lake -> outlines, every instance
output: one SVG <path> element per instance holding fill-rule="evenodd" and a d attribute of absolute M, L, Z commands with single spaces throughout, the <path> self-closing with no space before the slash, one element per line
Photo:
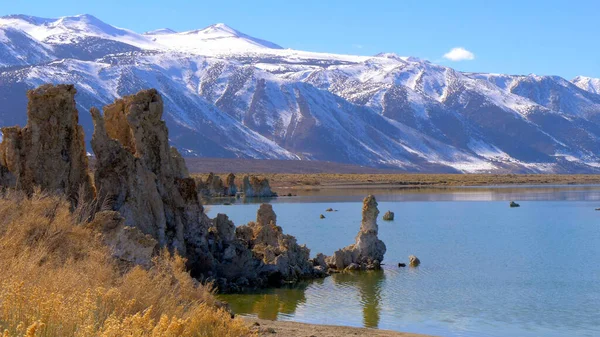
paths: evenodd
<path fill-rule="evenodd" d="M 330 277 L 297 285 L 247 294 L 221 295 L 235 313 L 268 319 L 291 320 L 300 322 L 377 328 L 444 336 L 600 336 L 600 212 L 594 210 L 600 206 L 600 186 L 513 187 L 498 187 L 418 190 L 354 189 L 317 190 L 304 192 L 298 197 L 282 197 L 270 200 L 285 233 L 296 236 L 298 242 L 307 244 L 313 255 L 319 252 L 329 254 L 352 243 L 360 225 L 362 197 L 373 192 L 379 203 L 379 236 L 387 245 L 383 271 L 336 274 Z M 238 202 L 232 205 L 209 205 L 209 216 L 225 212 L 238 225 L 254 220 L 259 204 Z M 421 265 L 416 268 L 398 268 L 398 262 L 407 263 L 410 254 L 420 257 Z M 388 210 L 395 212 L 395 221 L 384 221 L 380 218 Z M 509 208 L 508 200 L 514 200 L 521 204 L 521 208 Z M 329 206 L 338 212 L 324 212 Z"/>

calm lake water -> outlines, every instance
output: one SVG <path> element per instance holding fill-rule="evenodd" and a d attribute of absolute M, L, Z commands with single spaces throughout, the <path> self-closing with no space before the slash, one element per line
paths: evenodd
<path fill-rule="evenodd" d="M 600 204 L 600 186 L 581 187 L 471 188 L 447 190 L 409 191 L 371 190 L 341 190 L 305 192 L 306 196 L 276 199 L 271 201 L 284 232 L 296 236 L 298 242 L 307 244 L 313 254 L 320 252 L 328 254 L 353 242 L 360 224 L 362 196 L 373 192 L 379 203 L 379 236 L 387 245 L 383 271 L 341 274 L 287 288 L 271 289 L 249 294 L 223 295 L 236 313 L 268 319 L 289 320 L 301 322 L 378 328 L 445 336 L 600 336 L 600 212 L 595 210 Z M 229 205 L 211 205 L 209 214 L 226 213 L 237 225 L 253 220 L 259 205 L 255 203 Z M 407 262 L 410 254 L 418 256 L 423 264 L 417 268 L 397 268 L 397 262 Z M 380 218 L 386 210 L 394 211 L 397 218 L 389 223 Z M 521 208 L 508 208 L 508 200 L 515 200 L 521 204 Z M 329 206 L 339 211 L 331 213 L 325 211 Z M 323 213 L 327 219 L 318 219 Z"/>

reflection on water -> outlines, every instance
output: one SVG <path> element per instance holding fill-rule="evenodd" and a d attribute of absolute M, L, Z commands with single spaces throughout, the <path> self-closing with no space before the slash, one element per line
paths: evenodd
<path fill-rule="evenodd" d="M 277 320 L 280 314 L 287 315 L 293 315 L 296 311 L 298 305 L 306 302 L 305 290 L 308 286 L 309 282 L 305 282 L 291 286 L 284 286 L 280 288 L 268 289 L 253 293 L 239 294 L 228 294 L 220 295 L 221 299 L 229 303 L 233 311 L 238 314 L 254 314 L 261 319 Z M 317 280 L 313 282 L 322 282 L 322 280 Z"/>
<path fill-rule="evenodd" d="M 365 187 L 359 187 L 350 189 L 342 188 L 323 188 L 297 191 L 298 196 L 292 197 L 282 196 L 278 198 L 249 198 L 245 199 L 225 198 L 206 200 L 205 204 L 240 204 L 271 203 L 296 203 L 319 202 L 348 202 L 361 201 L 364 196 L 370 194 L 376 195 L 379 201 L 505 201 L 513 200 L 528 201 L 600 201 L 600 186 L 596 185 L 539 185 L 537 186 L 499 186 L 428 188 L 404 189 L 375 187 L 371 188 Z"/>
<path fill-rule="evenodd" d="M 332 278 L 334 283 L 339 286 L 344 286 L 353 287 L 357 289 L 360 295 L 360 301 L 363 312 L 363 326 L 370 328 L 376 328 L 379 326 L 380 314 L 380 306 L 382 286 L 385 276 L 384 271 L 370 271 L 366 272 L 362 272 L 342 273 L 333 275 Z"/>
<path fill-rule="evenodd" d="M 268 289 L 242 294 L 223 294 L 218 297 L 230 304 L 231 308 L 236 314 L 247 315 L 255 315 L 261 319 L 275 320 L 294 316 L 299 305 L 305 305 L 307 300 L 306 293 L 308 287 L 319 289 L 334 287 L 350 293 L 354 292 L 358 293 L 358 302 L 362 308 L 363 326 L 371 328 L 379 327 L 383 283 L 385 279 L 385 273 L 381 271 L 367 271 L 365 272 L 353 272 L 334 274 L 330 278 L 304 282 L 297 285 L 291 285 L 273 289 Z"/>

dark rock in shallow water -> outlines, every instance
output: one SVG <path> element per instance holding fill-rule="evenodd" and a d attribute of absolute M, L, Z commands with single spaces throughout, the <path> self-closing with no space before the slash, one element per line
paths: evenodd
<path fill-rule="evenodd" d="M 327 211 L 325 212 L 331 212 L 335 211 L 331 208 L 329 208 L 325 210 Z"/>
<path fill-rule="evenodd" d="M 521 206 L 517 203 L 513 201 L 511 201 L 509 205 L 511 208 L 519 207 Z"/>
<path fill-rule="evenodd" d="M 404 263 L 398 263 L 398 267 L 406 267 L 406 264 Z"/>
<path fill-rule="evenodd" d="M 383 220 L 387 221 L 391 221 L 394 220 L 394 213 L 390 211 L 388 211 L 384 214 L 383 219 Z"/>
<path fill-rule="evenodd" d="M 320 219 L 325 219 L 325 217 L 322 213 L 320 216 Z"/>

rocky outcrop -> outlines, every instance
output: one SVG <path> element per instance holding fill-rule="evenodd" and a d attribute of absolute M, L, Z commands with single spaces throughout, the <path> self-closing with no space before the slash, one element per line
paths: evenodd
<path fill-rule="evenodd" d="M 211 172 L 208 176 L 204 182 L 201 177 L 196 180 L 197 184 L 197 189 L 199 194 L 204 197 L 221 197 L 225 196 L 225 187 L 222 179 L 218 176 Z"/>
<path fill-rule="evenodd" d="M 326 258 L 326 262 L 330 268 L 338 270 L 351 269 L 351 270 L 360 269 L 380 269 L 381 261 L 383 260 L 386 249 L 385 243 L 377 238 L 378 232 L 377 217 L 379 213 L 376 200 L 374 196 L 370 195 L 363 199 L 362 220 L 360 229 L 354 244 L 337 251 L 331 256 Z"/>
<path fill-rule="evenodd" d="M 28 121 L 26 127 L 2 127 L 3 138 L 0 147 L 0 184 L 21 189 L 30 194 L 36 186 L 46 191 L 65 193 L 71 201 L 75 201 L 80 197 L 91 199 L 94 193 L 88 171 L 88 162 L 85 149 L 83 128 L 78 124 L 78 114 L 74 97 L 77 92 L 73 85 L 52 85 L 48 84 L 29 91 L 27 95 L 29 100 L 27 108 Z"/>
<path fill-rule="evenodd" d="M 315 270 L 315 266 L 310 262 L 310 250 L 304 245 L 299 245 L 293 236 L 284 234 L 282 228 L 277 225 L 276 216 L 270 204 L 262 204 L 257 213 L 257 218 L 256 222 L 251 222 L 244 226 L 240 226 L 236 231 L 236 235 L 238 239 L 246 243 L 256 257 L 260 258 L 265 265 L 265 269 L 270 276 L 280 274 L 283 280 L 289 282 L 293 282 L 302 279 L 323 276 L 323 271 L 319 269 Z"/>
<path fill-rule="evenodd" d="M 95 128 L 91 143 L 96 157 L 96 169 L 94 173 L 94 179 L 99 196 L 109 200 L 113 210 L 117 211 L 123 216 L 126 225 L 137 228 L 156 239 L 160 246 L 165 246 L 178 251 L 184 256 L 196 258 L 193 252 L 206 245 L 206 237 L 209 225 L 207 219 L 203 218 L 203 209 L 198 199 L 195 183 L 188 175 L 183 160 L 176 149 L 170 147 L 168 143 L 168 130 L 162 118 L 163 110 L 162 99 L 156 90 L 146 90 L 118 100 L 104 108 L 104 117 L 94 107 L 91 112 Z"/>
<path fill-rule="evenodd" d="M 264 204 L 259 207 L 256 221 L 236 228 L 226 215 L 218 214 L 209 230 L 208 237 L 209 250 L 202 261 L 209 261 L 204 266 L 196 265 L 194 270 L 201 271 L 203 276 L 208 276 L 208 280 L 214 280 L 221 291 L 235 291 L 250 287 L 277 286 L 284 282 L 294 282 L 304 279 L 326 276 L 325 266 L 316 264 L 310 259 L 310 251 L 306 246 L 297 244 L 296 239 L 292 236 L 284 234 L 282 228 L 277 225 L 276 216 L 270 204 Z"/>
<path fill-rule="evenodd" d="M 232 173 L 228 174 L 224 182 L 219 176 L 218 176 L 211 172 L 205 180 L 200 177 L 196 178 L 197 190 L 199 195 L 206 198 L 220 197 L 235 196 L 237 193 L 237 187 L 235 184 L 235 175 Z"/>
<path fill-rule="evenodd" d="M 246 175 L 243 179 L 241 189 L 245 197 L 275 197 L 278 195 L 272 191 L 269 182 L 267 178 L 261 178 L 254 176 L 250 176 Z"/>
<path fill-rule="evenodd" d="M 385 221 L 390 221 L 394 220 L 394 216 L 395 216 L 393 212 L 389 211 L 388 211 L 383 215 L 382 219 Z"/>
<path fill-rule="evenodd" d="M 226 178 L 225 183 L 225 194 L 229 196 L 234 196 L 236 195 L 238 191 L 237 187 L 235 183 L 235 176 L 233 173 L 229 173 Z"/>
<path fill-rule="evenodd" d="M 163 247 L 186 257 L 191 274 L 201 280 L 215 281 L 221 291 L 233 291 L 326 276 L 328 268 L 341 269 L 378 269 L 385 252 L 385 245 L 377 237 L 377 204 L 372 196 L 365 198 L 361 228 L 354 244 L 336 252 L 332 258 L 319 254 L 311 260 L 309 248 L 298 244 L 293 236 L 284 234 L 271 205 L 263 203 L 258 210 L 256 221 L 236 228 L 226 215 L 220 214 L 214 219 L 209 219 L 201 204 L 198 191 L 202 188 L 232 196 L 237 192 L 234 174 L 229 174 L 224 182 L 212 173 L 200 188 L 189 175 L 184 160 L 176 149 L 169 146 L 168 130 L 162 118 L 163 102 L 156 90 L 147 90 L 119 99 L 104 108 L 104 115 L 96 108 L 90 109 L 95 128 L 91 144 L 96 157 L 93 185 L 89 175 L 82 133 L 75 107 L 73 86 L 47 86 L 29 92 L 29 120 L 26 128 L 3 128 L 4 137 L 0 147 L 0 185 L 32 191 L 37 185 L 46 190 L 64 193 L 74 200 L 84 192 L 84 196 L 97 197 L 89 206 L 88 226 L 97 231 L 116 258 L 128 265 L 150 266 L 153 254 Z M 247 176 L 243 178 L 242 191 L 249 197 L 274 196 L 267 179 Z M 98 212 L 99 205 L 112 209 Z"/>
<path fill-rule="evenodd" d="M 148 234 L 144 234 L 138 229 L 134 227 L 125 226 L 124 218 L 118 212 L 112 211 L 103 211 L 96 214 L 94 219 L 87 226 L 99 232 L 102 236 L 103 241 L 109 248 L 113 256 L 119 260 L 130 265 L 141 265 L 145 267 L 151 267 L 152 257 L 158 248 L 158 242 Z"/>

